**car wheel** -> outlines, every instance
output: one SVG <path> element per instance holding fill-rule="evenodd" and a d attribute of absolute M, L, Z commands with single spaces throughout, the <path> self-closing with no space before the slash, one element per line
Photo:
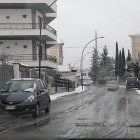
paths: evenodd
<path fill-rule="evenodd" d="M 49 113 L 50 111 L 50 102 L 45 110 L 45 113 Z"/>
<path fill-rule="evenodd" d="M 35 109 L 32 114 L 32 115 L 34 118 L 38 118 L 40 114 L 40 109 L 38 104 L 37 104 Z"/>

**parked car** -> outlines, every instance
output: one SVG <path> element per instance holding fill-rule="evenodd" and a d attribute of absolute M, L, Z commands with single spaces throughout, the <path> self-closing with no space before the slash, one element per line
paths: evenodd
<path fill-rule="evenodd" d="M 87 86 L 91 86 L 92 83 L 91 80 L 85 79 L 83 81 L 83 85 Z"/>
<path fill-rule="evenodd" d="M 109 81 L 107 85 L 107 89 L 110 90 L 118 90 L 119 86 L 118 87 L 118 82 L 114 80 L 113 81 Z"/>
<path fill-rule="evenodd" d="M 25 79 L 14 79 L 6 83 L 0 90 L 0 99 L 2 107 L 2 108 L 4 111 L 8 111 L 14 113 L 21 112 L 32 113 L 33 117 L 39 117 L 40 111 L 45 110 L 45 111 L 47 114 L 50 110 L 50 101 L 51 103 L 50 97 L 48 91 L 45 87 L 42 81 L 39 79 L 23 78 Z"/>
<path fill-rule="evenodd" d="M 139 78 L 133 77 L 128 77 L 126 81 L 126 90 L 128 91 L 130 89 L 136 88 L 140 88 L 140 83 L 138 79 Z"/>
<path fill-rule="evenodd" d="M 105 78 L 101 78 L 97 80 L 99 81 L 97 82 L 100 84 L 104 84 L 102 85 L 106 84 L 106 79 Z"/>

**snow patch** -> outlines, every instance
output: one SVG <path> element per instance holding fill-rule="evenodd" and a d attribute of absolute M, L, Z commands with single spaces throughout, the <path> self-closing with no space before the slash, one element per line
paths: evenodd
<path fill-rule="evenodd" d="M 83 91 L 81 86 L 80 86 L 76 88 L 75 91 L 62 93 L 58 93 L 53 95 L 50 95 L 51 100 L 53 101 L 54 100 L 58 100 L 56 99 L 61 98 L 65 96 L 77 93 L 83 93 L 81 92 L 85 91 L 85 87 L 83 87 Z"/>
<path fill-rule="evenodd" d="M 136 90 L 137 93 L 140 94 L 140 90 Z"/>
<path fill-rule="evenodd" d="M 124 88 L 127 86 L 119 85 L 119 87 Z"/>

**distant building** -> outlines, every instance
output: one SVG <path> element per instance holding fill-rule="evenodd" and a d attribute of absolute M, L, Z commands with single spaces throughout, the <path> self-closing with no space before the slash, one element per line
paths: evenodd
<path fill-rule="evenodd" d="M 135 62 L 139 62 L 140 60 L 140 35 L 128 35 L 131 37 L 132 43 L 132 57 Z"/>
<path fill-rule="evenodd" d="M 47 50 L 47 54 L 56 58 L 58 63 L 58 65 L 63 65 L 63 57 L 64 59 L 63 54 L 63 45 L 65 44 L 62 43 L 58 43 L 60 44 L 57 44 L 52 47 L 48 49 Z"/>

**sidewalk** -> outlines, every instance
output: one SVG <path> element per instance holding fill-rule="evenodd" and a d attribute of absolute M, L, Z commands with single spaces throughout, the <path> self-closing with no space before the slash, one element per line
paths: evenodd
<path fill-rule="evenodd" d="M 59 93 L 63 93 L 68 91 L 66 87 L 57 87 L 57 92 L 55 92 L 55 87 L 52 87 L 50 90 L 50 95 L 56 94 Z M 72 92 L 73 90 L 74 89 L 70 88 L 69 91 Z"/>
<path fill-rule="evenodd" d="M 68 92 L 58 93 L 51 95 L 50 96 L 51 100 L 53 101 L 63 97 L 69 95 L 77 93 L 81 93 L 85 91 L 85 86 L 82 91 L 82 87 L 80 86 L 76 88 L 75 91 Z"/>

